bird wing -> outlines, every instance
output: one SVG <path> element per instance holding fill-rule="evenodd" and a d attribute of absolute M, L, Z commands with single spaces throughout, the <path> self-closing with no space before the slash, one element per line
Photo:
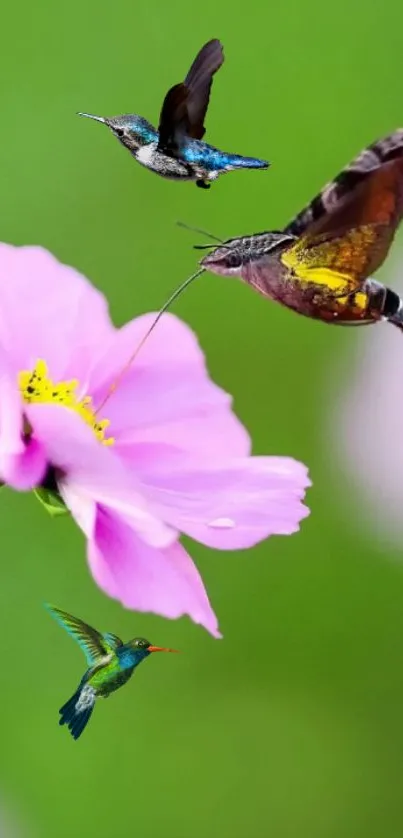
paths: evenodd
<path fill-rule="evenodd" d="M 100 658 L 110 655 L 113 650 L 111 644 L 105 640 L 104 636 L 81 620 L 47 603 L 46 607 L 55 620 L 75 639 L 84 653 L 89 666 L 92 666 L 99 662 Z"/>
<path fill-rule="evenodd" d="M 119 637 L 114 634 L 110 633 L 103 633 L 103 639 L 106 645 L 111 651 L 115 651 L 119 647 L 123 646 L 123 641 Z"/>
<path fill-rule="evenodd" d="M 213 76 L 223 64 L 224 58 L 223 49 L 219 40 L 215 39 L 205 44 L 196 57 L 183 83 L 173 86 L 168 92 L 164 100 L 160 116 L 159 129 L 159 150 L 174 157 L 179 155 L 181 146 L 185 137 L 197 139 L 202 139 L 205 133 L 204 122 L 208 106 Z"/>

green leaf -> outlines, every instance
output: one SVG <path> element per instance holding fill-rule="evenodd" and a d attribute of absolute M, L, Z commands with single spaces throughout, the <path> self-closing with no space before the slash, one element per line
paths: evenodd
<path fill-rule="evenodd" d="M 65 505 L 60 495 L 57 493 L 44 488 L 39 488 L 34 490 L 34 494 L 39 501 L 45 508 L 49 514 L 53 517 L 65 514 L 68 514 L 68 510 Z"/>

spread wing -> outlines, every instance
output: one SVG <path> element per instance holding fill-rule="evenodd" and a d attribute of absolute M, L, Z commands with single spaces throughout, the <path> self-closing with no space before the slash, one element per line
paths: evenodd
<path fill-rule="evenodd" d="M 103 638 L 105 643 L 110 650 L 115 650 L 119 647 L 123 645 L 123 643 L 121 639 L 115 635 L 111 633 L 104 633 Z"/>
<path fill-rule="evenodd" d="M 172 156 L 178 156 L 185 136 L 201 140 L 205 133 L 204 122 L 208 106 L 213 76 L 223 64 L 224 58 L 223 49 L 219 40 L 215 39 L 205 44 L 196 57 L 183 83 L 177 84 L 168 91 L 161 110 L 159 128 L 159 149 Z"/>
<path fill-rule="evenodd" d="M 374 143 L 363 151 L 332 181 L 325 186 L 321 191 L 286 227 L 284 231 L 296 236 L 303 234 L 314 224 L 325 222 L 325 217 L 331 215 L 347 201 L 356 193 L 356 188 L 368 181 L 371 182 L 375 173 L 383 169 L 392 161 L 403 159 L 403 129 L 399 129 L 383 139 Z"/>
<path fill-rule="evenodd" d="M 403 144 L 401 154 L 373 169 L 357 182 L 355 186 L 337 201 L 330 211 L 324 212 L 310 223 L 286 258 L 287 264 L 291 267 L 295 267 L 291 261 L 313 269 L 322 268 L 341 273 L 348 279 L 350 291 L 356 290 L 364 280 L 381 266 L 387 255 L 393 240 L 396 230 L 403 216 Z"/>
<path fill-rule="evenodd" d="M 92 666 L 98 662 L 100 658 L 110 655 L 115 650 L 109 639 L 111 635 L 104 636 L 81 620 L 47 603 L 46 607 L 55 620 L 74 638 L 84 653 L 89 666 Z M 116 642 L 120 638 L 115 638 Z"/>

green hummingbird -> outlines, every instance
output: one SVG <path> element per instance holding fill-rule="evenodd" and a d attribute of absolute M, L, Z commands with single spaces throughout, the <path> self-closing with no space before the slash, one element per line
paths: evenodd
<path fill-rule="evenodd" d="M 81 620 L 49 604 L 44 605 L 61 626 L 76 640 L 86 657 L 88 667 L 75 693 L 60 709 L 60 726 L 66 723 L 75 741 L 81 735 L 91 716 L 97 698 L 106 698 L 130 679 L 136 667 L 152 652 L 177 652 L 177 650 L 152 645 L 148 640 L 138 637 L 125 643 L 118 637 L 111 633 L 102 634 Z"/>

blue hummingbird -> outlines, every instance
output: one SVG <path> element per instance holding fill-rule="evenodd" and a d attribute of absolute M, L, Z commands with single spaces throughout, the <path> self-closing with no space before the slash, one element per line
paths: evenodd
<path fill-rule="evenodd" d="M 56 620 L 77 642 L 85 655 L 88 667 L 77 689 L 70 699 L 61 707 L 59 725 L 67 725 L 74 739 L 79 739 L 92 714 L 96 699 L 106 698 L 129 680 L 137 666 L 153 652 L 176 652 L 176 650 L 152 645 L 148 640 L 138 637 L 126 643 L 114 634 L 108 633 L 102 634 L 81 620 L 47 603 L 45 607 Z"/>
<path fill-rule="evenodd" d="M 205 44 L 196 57 L 183 83 L 175 84 L 167 93 L 162 106 L 158 130 L 144 118 L 135 114 L 127 114 L 109 118 L 81 112 L 77 115 L 93 119 L 108 126 L 121 143 L 125 146 L 140 164 L 167 179 L 195 181 L 197 186 L 206 189 L 210 187 L 211 182 L 224 173 L 238 169 L 268 169 L 268 161 L 224 152 L 202 141 L 205 133 L 204 122 L 208 106 L 213 76 L 222 65 L 224 60 L 223 48 L 219 40 L 214 39 Z"/>

